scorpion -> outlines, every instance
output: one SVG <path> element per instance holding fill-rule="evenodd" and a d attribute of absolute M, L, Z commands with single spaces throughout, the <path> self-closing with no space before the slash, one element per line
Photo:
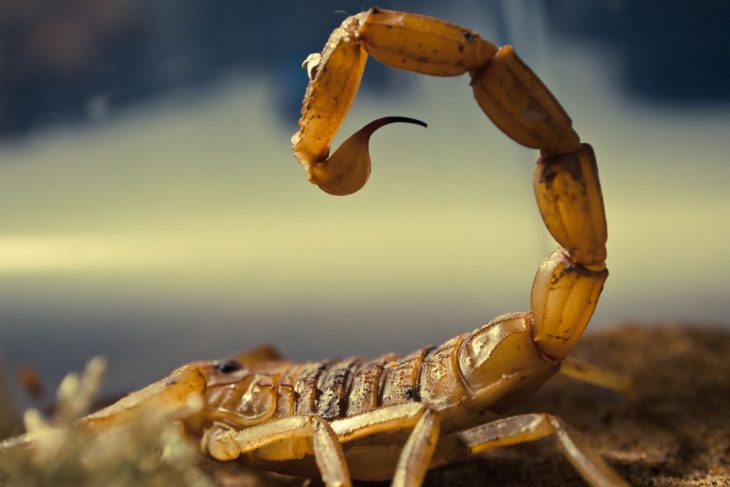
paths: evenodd
<path fill-rule="evenodd" d="M 505 314 L 471 332 L 402 357 L 390 354 L 370 360 L 354 358 L 296 363 L 284 360 L 273 347 L 263 346 L 224 360 L 192 363 L 179 368 L 168 377 L 80 420 L 81 425 L 100 429 L 123 422 L 132 415 L 163 406 L 177 408 L 176 418 L 201 439 L 201 450 L 217 461 L 243 459 L 258 467 L 284 473 L 321 477 L 326 486 L 351 486 L 351 480 L 392 480 L 392 486 L 420 486 L 428 470 L 499 447 L 554 437 L 565 457 L 591 486 L 628 486 L 579 432 L 558 417 L 544 413 L 504 415 L 514 405 L 520 403 L 557 372 L 615 390 L 628 390 L 622 377 L 567 356 L 587 326 L 608 275 L 605 263 L 607 227 L 595 156 L 591 146 L 581 142 L 567 113 L 534 72 L 519 58 L 511 46 L 498 47 L 480 37 L 476 32 L 442 20 L 415 14 L 374 8 L 347 18 L 331 35 L 321 54 L 312 54 L 303 62 L 309 78 L 298 131 L 292 138 L 292 147 L 309 180 L 330 194 L 347 195 L 363 187 L 370 173 L 369 138 L 375 130 L 391 122 L 425 123 L 405 117 L 386 117 L 365 125 L 330 155 L 331 142 L 355 99 L 368 55 L 389 66 L 434 76 L 454 76 L 469 73 L 476 102 L 492 122 L 518 144 L 541 151 L 534 174 L 534 188 L 540 213 L 551 235 L 561 245 L 539 266 L 531 291 L 531 311 Z"/>

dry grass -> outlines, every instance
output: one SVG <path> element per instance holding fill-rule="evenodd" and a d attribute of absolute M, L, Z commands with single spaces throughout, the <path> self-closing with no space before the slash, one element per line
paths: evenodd
<path fill-rule="evenodd" d="M 52 486 L 157 486 L 180 485 L 203 487 L 214 485 L 210 478 L 196 467 L 199 456 L 197 446 L 165 412 L 140 417 L 123 426 L 105 431 L 103 435 L 94 435 L 76 424 L 78 419 L 89 412 L 90 407 L 100 388 L 106 364 L 100 357 L 90 361 L 82 374 L 69 373 L 58 388 L 56 411 L 51 418 L 44 418 L 37 410 L 29 409 L 24 416 L 26 434 L 0 443 L 0 487 Z M 3 424 L 12 424 L 12 406 L 8 393 L 3 393 L 0 400 L 0 411 L 6 411 L 8 415 L 2 418 Z M 12 428 L 2 428 L 6 432 L 12 432 Z"/>

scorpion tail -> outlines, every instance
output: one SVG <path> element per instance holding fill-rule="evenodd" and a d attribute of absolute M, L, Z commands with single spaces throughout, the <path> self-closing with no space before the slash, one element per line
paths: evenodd
<path fill-rule="evenodd" d="M 607 270 L 594 271 L 572 262 L 568 251 L 559 247 L 540 265 L 532 287 L 531 300 L 534 323 L 534 339 L 538 349 L 550 359 L 561 360 L 566 357 L 582 334 L 592 315 L 608 274 Z"/>

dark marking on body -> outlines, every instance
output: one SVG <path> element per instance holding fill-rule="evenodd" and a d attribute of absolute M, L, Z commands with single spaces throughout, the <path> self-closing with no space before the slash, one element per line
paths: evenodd
<path fill-rule="evenodd" d="M 347 410 L 347 404 L 351 372 L 359 363 L 360 359 L 351 359 L 330 364 L 326 371 L 323 371 L 318 380 L 318 395 L 316 411 L 324 420 L 332 420 L 344 416 Z"/>
<path fill-rule="evenodd" d="M 421 400 L 420 394 L 418 390 L 414 387 L 409 386 L 405 390 L 405 397 L 409 400 L 415 401 L 416 402 L 420 402 Z"/>
<path fill-rule="evenodd" d="M 544 156 L 539 159 L 539 163 L 543 164 L 544 168 L 540 176 L 540 183 L 546 184 L 548 187 L 551 186 L 555 178 L 561 173 L 568 173 L 572 179 L 576 181 L 583 181 L 583 176 L 579 158 L 573 153 L 570 154 L 563 154 L 552 156 Z"/>
<path fill-rule="evenodd" d="M 567 337 L 551 334 L 547 334 L 548 337 L 551 338 L 560 340 L 564 341 L 568 341 L 569 338 Z"/>

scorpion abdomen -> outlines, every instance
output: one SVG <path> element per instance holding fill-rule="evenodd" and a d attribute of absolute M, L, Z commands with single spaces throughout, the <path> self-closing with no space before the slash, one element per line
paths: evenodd
<path fill-rule="evenodd" d="M 502 403 L 514 393 L 517 383 L 534 382 L 538 385 L 558 370 L 557 364 L 542 357 L 533 342 L 530 313 L 516 313 L 503 316 L 469 333 L 455 337 L 436 347 L 425 347 L 402 357 L 391 354 L 368 360 L 357 357 L 289 365 L 285 370 L 272 374 L 277 385 L 277 403 L 276 417 L 316 415 L 327 421 L 358 415 L 386 407 L 410 403 L 423 403 L 441 411 L 474 401 L 479 408 L 489 408 L 494 403 Z"/>
<path fill-rule="evenodd" d="M 315 414 L 328 421 L 365 413 L 384 407 L 416 402 L 426 402 L 437 407 L 447 406 L 462 399 L 466 393 L 466 388 L 458 368 L 458 348 L 464 337 L 459 336 L 437 347 L 426 347 L 402 357 L 391 354 L 368 360 L 357 357 L 329 361 L 309 362 L 302 364 L 294 364 L 280 376 L 278 387 L 279 403 L 276 416 L 303 415 Z"/>

